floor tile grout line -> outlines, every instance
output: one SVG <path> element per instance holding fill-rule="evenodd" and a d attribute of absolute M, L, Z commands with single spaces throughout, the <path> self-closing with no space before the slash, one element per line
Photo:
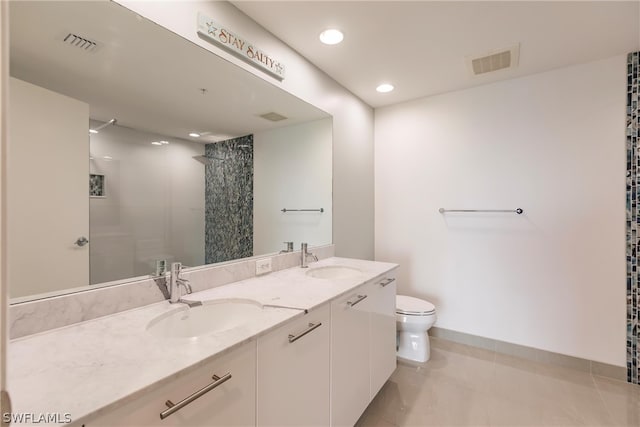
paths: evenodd
<path fill-rule="evenodd" d="M 591 374 L 591 377 L 601 402 L 607 413 L 611 422 L 615 424 L 615 420 L 614 413 L 610 410 L 609 406 L 606 402 L 602 394 L 602 392 L 593 374 Z"/>

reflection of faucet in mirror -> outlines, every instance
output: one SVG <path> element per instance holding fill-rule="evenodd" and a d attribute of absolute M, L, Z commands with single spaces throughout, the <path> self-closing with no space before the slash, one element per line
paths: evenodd
<path fill-rule="evenodd" d="M 332 203 L 332 117 L 290 93 L 150 21 L 137 21 L 134 13 L 116 2 L 12 2 L 9 7 L 10 118 L 9 158 L 12 168 L 8 193 L 17 195 L 8 202 L 10 235 L 7 240 L 8 265 L 37 265 L 42 268 L 9 268 L 10 297 L 23 301 L 68 293 L 69 288 L 91 291 L 90 284 L 113 286 L 136 282 L 153 274 L 154 278 L 166 277 L 168 286 L 171 262 L 196 267 L 282 251 L 281 237 L 300 242 L 306 236 L 318 246 L 332 243 L 332 215 L 316 216 L 293 212 L 282 217 L 281 206 L 307 206 L 307 182 L 314 187 L 313 205 L 323 206 L 328 213 Z M 91 35 L 104 34 L 103 44 L 89 62 L 74 54 L 54 55 L 62 41 L 56 37 L 75 27 L 91 28 Z M 204 96 L 173 90 L 175 81 L 194 82 L 207 90 Z M 162 59 L 127 42 L 132 39 L 144 46 L 166 46 Z M 279 122 L 255 118 L 256 108 L 289 117 Z M 84 234 L 90 242 L 91 251 L 78 251 L 68 244 Z M 26 221 L 23 212 L 37 212 L 47 205 L 47 221 Z M 54 160 L 30 169 L 34 151 Z M 292 179 L 287 171 L 292 164 L 304 172 L 305 180 Z M 33 122 L 46 131 L 46 138 L 33 137 Z M 174 70 L 170 67 L 177 59 L 194 65 Z M 100 79 L 105 68 L 121 79 Z M 61 166 L 65 170 L 64 181 L 51 182 L 50 176 L 58 177 Z M 68 81 L 67 67 L 74 67 L 73 82 Z M 38 248 L 22 245 L 23 241 L 38 241 Z M 30 40 L 38 40 L 40 49 L 34 53 Z M 120 54 L 116 60 L 109 54 L 116 45 Z M 133 95 L 124 88 L 136 87 L 134 104 Z M 47 26 L 29 25 L 34 22 L 47 22 Z M 56 268 L 63 263 L 74 268 Z M 277 194 L 291 196 L 282 201 Z M 164 268 L 155 261 L 166 260 Z M 42 182 L 49 184 L 43 194 Z"/>
<path fill-rule="evenodd" d="M 307 259 L 308 257 L 312 257 L 317 263 L 318 259 L 317 256 L 312 253 L 308 252 L 308 244 L 306 243 L 301 243 L 301 268 L 308 268 Z"/>
<path fill-rule="evenodd" d="M 182 270 L 182 264 L 179 262 L 175 262 L 171 264 L 170 278 L 168 287 L 170 303 L 182 302 L 181 297 L 180 286 L 183 286 L 185 288 L 186 294 L 191 294 L 192 290 L 188 280 L 179 277 Z"/>
<path fill-rule="evenodd" d="M 156 266 L 155 273 L 151 273 L 153 277 L 160 277 L 165 275 L 166 271 L 166 267 L 167 261 L 163 259 L 161 260 L 156 260 Z"/>
<path fill-rule="evenodd" d="M 280 253 L 288 253 L 293 252 L 293 243 L 292 241 L 288 241 L 283 243 L 286 245 L 286 249 L 280 251 Z"/>

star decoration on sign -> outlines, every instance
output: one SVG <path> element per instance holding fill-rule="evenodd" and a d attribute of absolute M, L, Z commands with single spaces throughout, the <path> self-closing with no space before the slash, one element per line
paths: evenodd
<path fill-rule="evenodd" d="M 216 35 L 215 33 L 218 29 L 215 27 L 213 22 L 209 22 L 205 24 L 208 26 L 208 34 L 211 35 L 215 36 Z"/>

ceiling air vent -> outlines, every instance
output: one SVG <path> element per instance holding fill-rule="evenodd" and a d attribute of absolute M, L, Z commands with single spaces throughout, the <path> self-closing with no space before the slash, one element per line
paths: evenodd
<path fill-rule="evenodd" d="M 274 112 L 264 114 L 259 116 L 267 120 L 275 122 L 287 119 L 288 118 L 284 116 Z"/>
<path fill-rule="evenodd" d="M 505 69 L 513 68 L 518 65 L 519 55 L 519 45 L 515 45 L 506 49 L 494 50 L 484 54 L 482 56 L 468 57 L 467 60 L 469 67 L 473 75 L 479 75 Z"/>
<path fill-rule="evenodd" d="M 98 47 L 98 43 L 89 39 L 80 36 L 72 33 L 69 33 L 63 40 L 64 43 L 71 46 L 79 48 L 86 51 L 94 51 Z"/>

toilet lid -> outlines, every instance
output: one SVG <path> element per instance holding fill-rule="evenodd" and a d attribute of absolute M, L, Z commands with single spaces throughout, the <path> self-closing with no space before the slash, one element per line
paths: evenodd
<path fill-rule="evenodd" d="M 429 314 L 435 312 L 435 306 L 431 303 L 427 301 L 421 299 L 403 295 L 396 295 L 396 313 L 403 314 L 412 314 L 416 315 L 421 314 Z"/>

